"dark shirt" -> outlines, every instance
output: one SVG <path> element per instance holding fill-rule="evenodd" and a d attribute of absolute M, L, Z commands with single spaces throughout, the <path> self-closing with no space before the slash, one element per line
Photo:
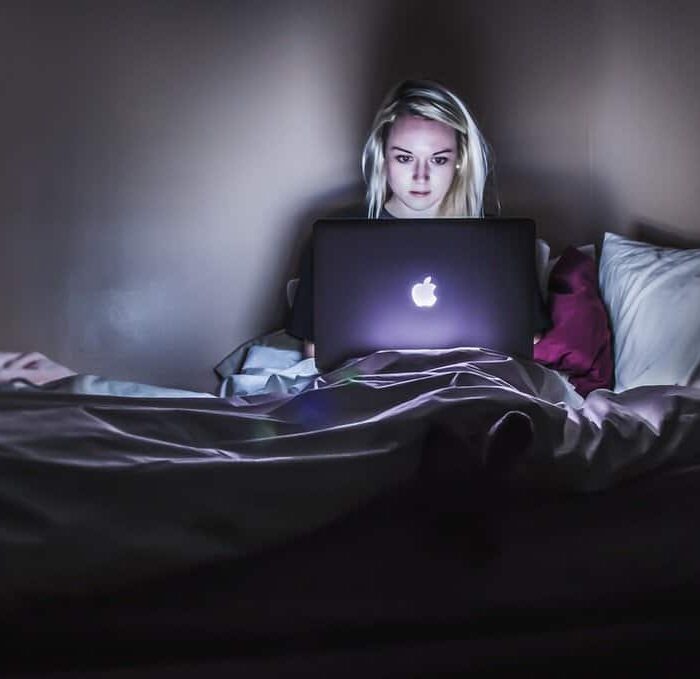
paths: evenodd
<path fill-rule="evenodd" d="M 312 342 L 314 337 L 313 314 L 313 256 L 311 238 L 303 250 L 299 270 L 299 281 L 286 325 L 286 332 L 295 337 Z M 534 333 L 542 333 L 552 327 L 552 323 L 538 285 L 535 281 Z M 338 219 L 367 219 L 366 207 L 361 207 L 352 207 L 331 217 Z M 384 207 L 380 214 L 379 219 L 396 219 Z"/>

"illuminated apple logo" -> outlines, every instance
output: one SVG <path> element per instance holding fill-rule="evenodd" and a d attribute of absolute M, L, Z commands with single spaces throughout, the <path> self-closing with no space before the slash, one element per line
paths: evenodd
<path fill-rule="evenodd" d="M 434 293 L 436 285 L 431 282 L 431 276 L 427 276 L 422 283 L 414 284 L 411 290 L 411 294 L 414 304 L 419 307 L 432 307 L 437 300 L 437 298 Z"/>

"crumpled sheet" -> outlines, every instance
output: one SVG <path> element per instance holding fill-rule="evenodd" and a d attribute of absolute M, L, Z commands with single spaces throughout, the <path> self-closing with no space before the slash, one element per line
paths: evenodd
<path fill-rule="evenodd" d="M 578 491 L 600 490 L 668 463 L 693 464 L 700 454 L 700 390 L 680 387 L 645 387 L 618 394 L 599 389 L 584 401 L 560 375 L 536 363 L 477 349 L 438 351 L 383 351 L 349 362 L 340 369 L 316 378 L 298 395 L 269 394 L 234 398 L 128 398 L 27 391 L 0 394 L 0 600 L 56 592 L 88 591 L 207 562 L 249 554 L 325 525 L 416 475 L 427 431 L 436 424 L 464 442 L 464 455 L 478 454 L 493 424 L 509 412 L 523 413 L 532 424 L 533 440 L 522 442 L 522 457 L 513 470 L 514 483 Z"/>
<path fill-rule="evenodd" d="M 313 358 L 303 358 L 302 351 L 263 345 L 254 345 L 247 349 L 240 372 L 229 375 L 222 379 L 219 389 L 219 396 L 224 397 L 263 394 L 295 394 L 303 390 L 319 374 Z"/>
<path fill-rule="evenodd" d="M 210 394 L 122 380 L 117 380 L 89 374 L 80 374 L 68 367 L 58 363 L 38 352 L 23 353 L 19 352 L 0 352 L 0 392 L 34 391 L 69 394 L 80 394 L 133 397 L 212 397 Z"/>
<path fill-rule="evenodd" d="M 96 375 L 86 374 L 75 374 L 38 385 L 33 380 L 25 378 L 14 378 L 6 383 L 0 382 L 0 392 L 14 392 L 25 391 L 48 394 L 48 393 L 141 398 L 215 398 L 212 394 L 206 393 L 122 380 L 117 380 Z"/>
<path fill-rule="evenodd" d="M 75 371 L 50 359 L 41 353 L 35 352 L 0 352 L 0 385 L 10 383 L 14 380 L 32 385 L 40 385 L 50 382 L 60 380 L 77 374 Z"/>

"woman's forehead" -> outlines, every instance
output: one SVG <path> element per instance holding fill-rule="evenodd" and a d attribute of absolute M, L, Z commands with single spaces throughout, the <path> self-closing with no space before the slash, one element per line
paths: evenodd
<path fill-rule="evenodd" d="M 415 151 L 422 150 L 430 150 L 434 152 L 446 149 L 456 149 L 456 131 L 448 125 L 439 121 L 428 119 L 413 115 L 402 115 L 396 118 L 389 131 L 387 142 L 388 146 L 399 146 L 407 150 Z"/>

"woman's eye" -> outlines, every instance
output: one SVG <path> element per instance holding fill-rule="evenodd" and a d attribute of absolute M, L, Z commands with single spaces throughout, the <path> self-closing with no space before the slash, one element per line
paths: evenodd
<path fill-rule="evenodd" d="M 438 165 L 443 165 L 447 163 L 448 159 L 447 157 L 436 157 L 432 160 Z"/>
<path fill-rule="evenodd" d="M 411 156 L 407 155 L 398 155 L 397 157 L 396 155 L 396 160 L 400 163 L 405 163 L 410 162 L 411 158 Z"/>

